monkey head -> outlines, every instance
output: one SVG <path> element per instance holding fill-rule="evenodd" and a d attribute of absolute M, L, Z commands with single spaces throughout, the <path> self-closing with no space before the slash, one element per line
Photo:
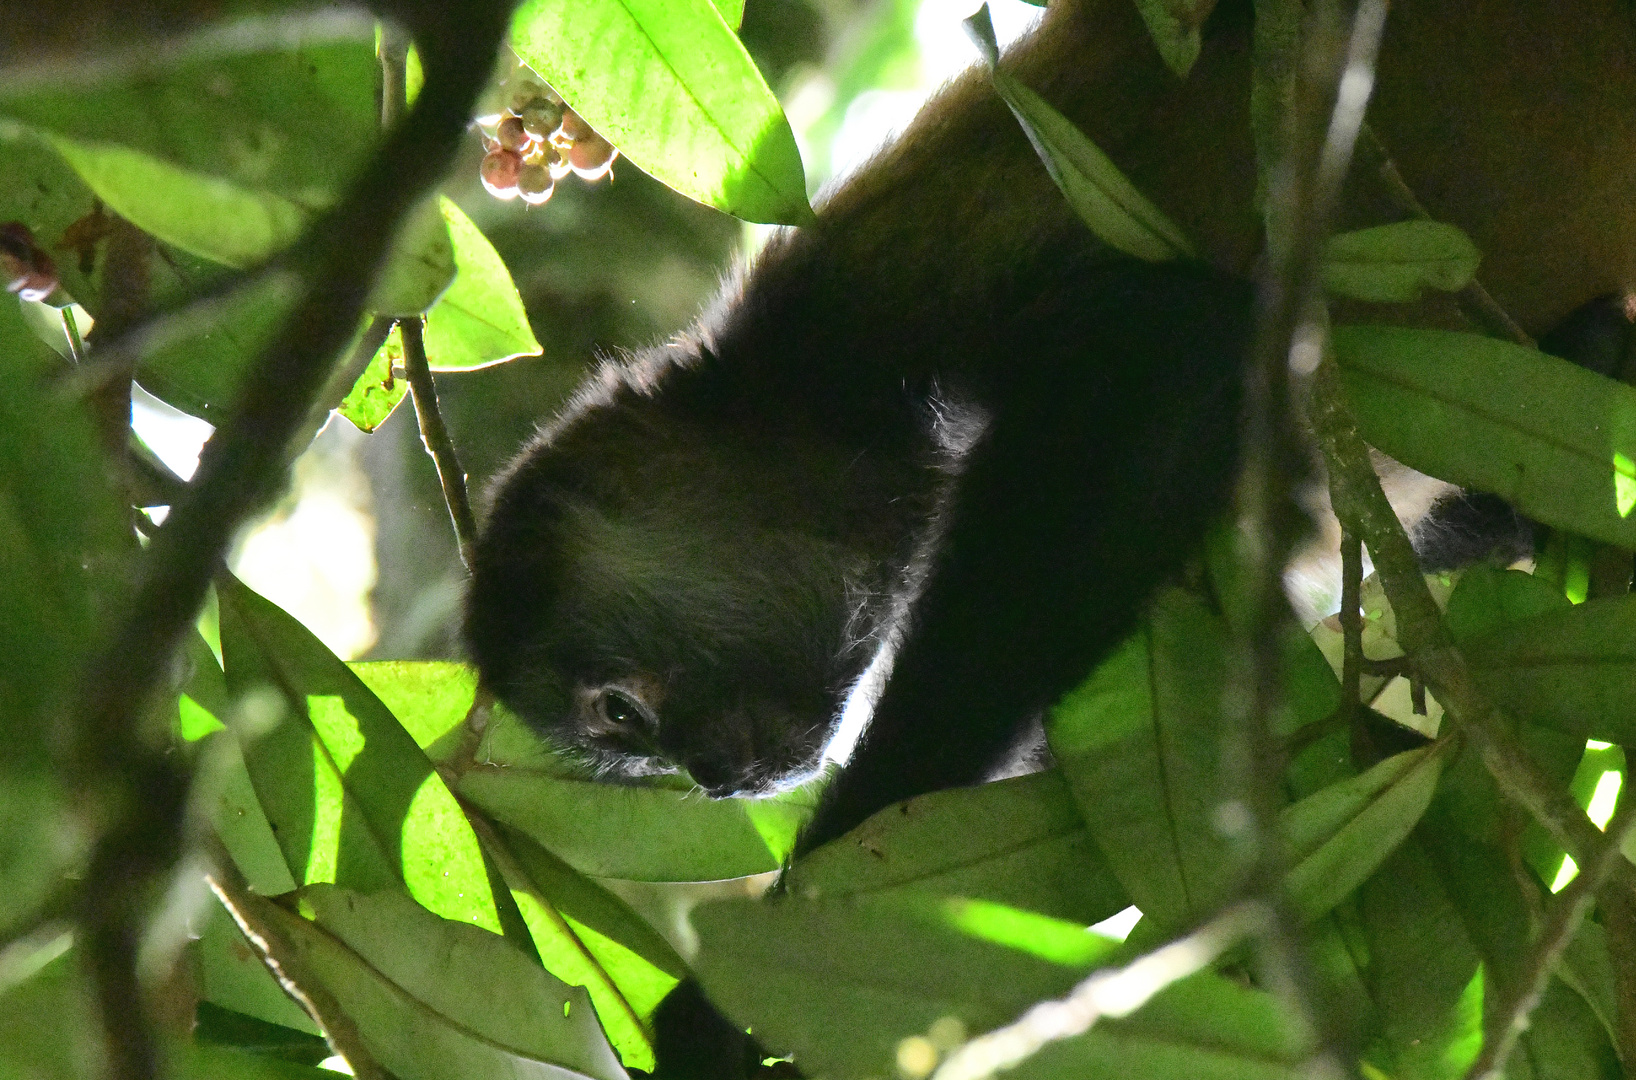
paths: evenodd
<path fill-rule="evenodd" d="M 485 686 L 553 745 L 578 755 L 602 777 L 630 778 L 684 770 L 712 796 L 768 793 L 816 769 L 847 690 L 869 658 L 867 642 L 848 639 L 860 612 L 861 562 L 835 542 L 790 526 L 742 467 L 743 447 L 724 454 L 713 433 L 657 414 L 661 407 L 623 365 L 606 368 L 594 402 L 580 401 L 530 445 L 495 484 L 467 598 L 464 638 Z"/>

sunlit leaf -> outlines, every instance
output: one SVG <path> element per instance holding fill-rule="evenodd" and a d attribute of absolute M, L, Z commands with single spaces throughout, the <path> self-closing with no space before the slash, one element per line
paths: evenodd
<path fill-rule="evenodd" d="M 245 753 L 251 777 L 297 883 L 334 880 L 379 885 L 382 866 L 431 911 L 499 931 L 498 918 L 479 847 L 462 811 L 415 741 L 364 683 L 297 621 L 232 578 L 218 580 L 225 665 L 229 688 L 238 694 L 275 692 L 282 700 L 285 717 L 272 731 L 257 738 Z M 362 878 L 347 877 L 353 866 Z"/>
<path fill-rule="evenodd" d="M 630 162 L 686 196 L 750 221 L 798 225 L 811 220 L 801 159 L 787 120 L 738 39 L 709 0 L 528 0 L 515 13 L 511 37 L 513 49 Z"/>
<path fill-rule="evenodd" d="M 408 391 L 407 379 L 393 371 L 403 368 L 403 348 L 400 330 L 395 325 L 389 335 L 341 403 L 337 407 L 337 411 L 361 431 L 372 432 L 389 416 Z"/>
<path fill-rule="evenodd" d="M 1015 779 L 933 793 L 881 811 L 848 834 L 824 846 L 797 862 L 784 878 L 784 888 L 793 895 L 812 898 L 887 893 L 904 890 L 978 898 L 1014 905 L 1083 924 L 1096 923 L 1124 908 L 1129 902 L 1087 829 L 1061 772 L 1049 770 Z"/>
<path fill-rule="evenodd" d="M 427 314 L 424 335 L 428 364 L 433 370 L 470 370 L 522 356 L 538 355 L 542 350 L 531 329 L 528 317 L 507 268 L 487 238 L 454 203 L 445 197 L 439 202 L 454 249 L 454 259 L 459 272 L 453 283 Z"/>
<path fill-rule="evenodd" d="M 1618 458 L 1636 459 L 1636 390 L 1543 353 L 1474 334 L 1380 326 L 1348 326 L 1335 329 L 1334 342 L 1348 395 L 1365 439 L 1401 462 L 1438 478 L 1500 495 L 1525 514 L 1547 524 L 1625 548 L 1636 548 L 1636 519 L 1621 512 Z"/>
<path fill-rule="evenodd" d="M 1075 211 L 1100 238 L 1121 251 L 1147 261 L 1159 262 L 1194 254 L 1184 234 L 1127 179 L 1110 158 L 1073 124 L 1040 96 L 997 65 L 1000 55 L 985 5 L 965 23 L 988 62 L 996 91 L 1007 102 L 1050 174 Z"/>
<path fill-rule="evenodd" d="M 754 818 L 756 799 L 710 800 L 695 792 L 655 787 L 622 786 L 570 780 L 529 769 L 480 767 L 465 773 L 456 784 L 457 792 L 490 815 L 524 833 L 580 871 L 594 876 L 650 881 L 714 880 L 763 873 L 777 869 L 792 849 L 801 816 L 792 815 L 768 835 Z"/>
<path fill-rule="evenodd" d="M 1414 302 L 1426 288 L 1449 292 L 1463 288 L 1475 275 L 1481 256 L 1474 243 L 1456 226 L 1435 221 L 1411 220 L 1331 236 L 1325 249 L 1322 274 L 1325 289 L 1334 295 L 1375 302 Z"/>

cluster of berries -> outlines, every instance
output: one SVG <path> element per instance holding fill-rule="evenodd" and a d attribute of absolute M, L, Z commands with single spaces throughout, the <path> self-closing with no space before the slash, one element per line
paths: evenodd
<path fill-rule="evenodd" d="M 0 224 L 0 274 L 4 277 L 6 290 L 30 301 L 43 301 L 59 286 L 54 264 L 50 256 L 36 243 L 30 230 L 22 223 L 13 221 Z"/>
<path fill-rule="evenodd" d="M 484 144 L 487 152 L 481 164 L 481 178 L 486 190 L 499 199 L 521 198 L 533 206 L 549 200 L 556 182 L 571 172 L 590 182 L 608 175 L 618 151 L 549 90 L 537 84 L 524 84 L 513 97 L 512 105 L 495 122 L 492 134 L 485 131 Z"/>

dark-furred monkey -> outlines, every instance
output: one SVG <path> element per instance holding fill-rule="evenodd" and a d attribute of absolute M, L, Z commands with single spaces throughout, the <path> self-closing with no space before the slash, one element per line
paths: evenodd
<path fill-rule="evenodd" d="M 1185 559 L 1224 500 L 1234 468 L 1241 360 L 1252 316 L 1248 275 L 1259 245 L 1250 121 L 1248 4 L 1217 12 L 1200 61 L 1185 81 L 1164 68 L 1130 0 L 1058 0 L 1035 35 L 1007 54 L 1005 65 L 1080 125 L 1198 243 L 1204 262 L 1150 266 L 1111 253 L 1075 218 L 982 74 L 970 73 L 935 98 L 902 137 L 820 203 L 816 224 L 779 235 L 689 336 L 601 369 L 498 483 L 474 563 L 465 637 L 486 685 L 546 735 L 624 777 L 680 766 L 711 793 L 764 792 L 816 763 L 845 695 L 886 638 L 902 636 L 870 728 L 803 839 L 804 849 L 838 835 L 890 801 L 980 778 L 1025 721 L 1075 682 L 1128 631 L 1150 590 Z M 1636 258 L 1636 89 L 1632 16 L 1615 1 L 1579 4 L 1575 17 L 1528 3 L 1394 4 L 1370 122 L 1432 214 L 1465 227 L 1485 252 L 1484 283 L 1535 335 L 1589 298 L 1629 287 Z M 1383 199 L 1360 178 L 1348 215 L 1380 221 Z M 1459 326 L 1452 302 L 1434 300 L 1400 319 Z"/>

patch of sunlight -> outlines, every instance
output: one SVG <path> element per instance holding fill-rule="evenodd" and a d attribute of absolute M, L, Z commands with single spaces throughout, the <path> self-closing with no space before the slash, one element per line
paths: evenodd
<path fill-rule="evenodd" d="M 1090 927 L 1092 931 L 1103 936 L 1122 942 L 1126 940 L 1142 916 L 1141 910 L 1132 905 Z"/>
<path fill-rule="evenodd" d="M 1601 829 L 1605 830 L 1608 821 L 1612 816 L 1622 784 L 1622 774 L 1615 770 L 1608 770 L 1601 775 L 1586 808 L 1587 816 Z"/>
<path fill-rule="evenodd" d="M 1554 894 L 1561 891 L 1565 887 L 1578 875 L 1578 868 L 1576 862 L 1569 856 L 1564 855 L 1562 863 L 1556 876 L 1550 886 L 1550 891 Z"/>

